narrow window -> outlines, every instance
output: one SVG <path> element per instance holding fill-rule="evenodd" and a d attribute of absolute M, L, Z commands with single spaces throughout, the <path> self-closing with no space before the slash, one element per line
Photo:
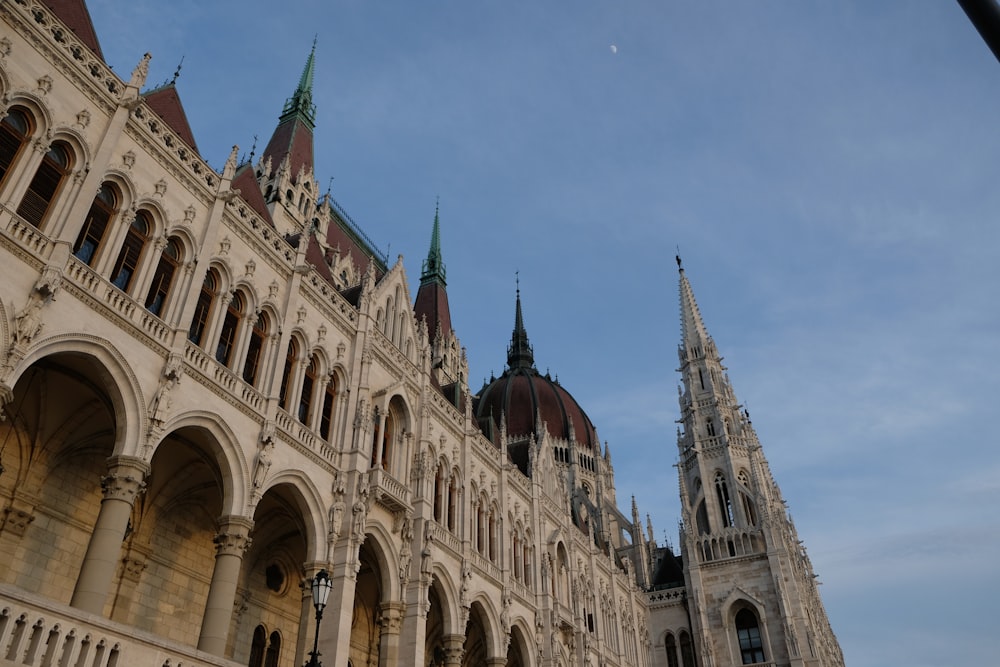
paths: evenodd
<path fill-rule="evenodd" d="M 675 638 L 672 634 L 667 634 L 665 640 L 665 646 L 667 658 L 667 663 L 668 667 L 679 667 L 677 652 L 677 646 Z"/>
<path fill-rule="evenodd" d="M 700 534 L 707 534 L 710 532 L 708 518 L 705 501 L 703 500 L 698 503 L 696 514 L 696 520 L 698 532 Z"/>
<path fill-rule="evenodd" d="M 260 313 L 251 330 L 248 348 L 243 370 L 243 377 L 244 381 L 251 385 L 255 385 L 264 344 L 267 336 L 268 326 L 267 316 L 263 313 Z"/>
<path fill-rule="evenodd" d="M 708 436 L 715 436 L 716 434 L 715 424 L 711 418 L 706 420 L 706 429 Z"/>
<path fill-rule="evenodd" d="M 115 264 L 112 276 L 112 283 L 120 289 L 127 292 L 139 265 L 144 249 L 149 238 L 149 231 L 151 227 L 149 215 L 146 211 L 140 211 L 130 226 L 124 243 Z"/>
<path fill-rule="evenodd" d="M 0 123 L 0 185 L 2 185 L 11 167 L 18 157 L 21 151 L 26 144 L 32 128 L 27 116 L 24 112 L 18 109 L 12 109 L 9 113 Z"/>
<path fill-rule="evenodd" d="M 89 266 L 93 266 L 93 260 L 101 244 L 110 221 L 117 212 L 119 202 L 114 189 L 109 183 L 103 183 L 88 212 L 83 226 L 73 247 L 73 255 Z"/>
<path fill-rule="evenodd" d="M 294 338 L 289 343 L 284 364 L 281 384 L 279 390 L 279 407 L 287 410 L 287 402 L 291 387 L 290 386 L 292 378 L 292 371 L 298 355 L 297 345 Z"/>
<path fill-rule="evenodd" d="M 715 479 L 716 489 L 724 526 L 729 527 L 734 525 L 733 508 L 727 485 L 724 477 L 719 473 Z"/>
<path fill-rule="evenodd" d="M 278 667 L 281 644 L 281 639 L 280 635 L 276 630 L 270 634 L 270 639 L 265 658 L 263 667 Z"/>
<path fill-rule="evenodd" d="M 248 663 L 248 667 L 263 667 L 263 662 L 266 645 L 266 631 L 263 625 L 258 625 L 254 630 L 250 653 L 250 657 Z"/>
<path fill-rule="evenodd" d="M 741 652 L 742 664 L 753 664 L 765 662 L 761 635 L 756 615 L 748 609 L 744 608 L 739 611 L 735 618 L 735 623 Z"/>
<path fill-rule="evenodd" d="M 160 316 L 164 305 L 169 294 L 175 272 L 180 256 L 179 245 L 176 239 L 170 239 L 167 243 L 162 252 L 152 279 L 152 283 L 147 294 L 145 305 L 148 311 L 155 315 Z"/>
<path fill-rule="evenodd" d="M 691 637 L 687 632 L 683 631 L 679 633 L 679 643 L 682 663 L 682 667 L 695 667 L 695 662 L 693 645 Z"/>
<path fill-rule="evenodd" d="M 740 495 L 746 520 L 749 526 L 756 526 L 757 524 L 756 516 L 753 502 L 746 493 L 740 492 Z"/>
<path fill-rule="evenodd" d="M 314 355 L 311 359 L 304 375 L 297 414 L 299 421 L 304 424 L 309 425 L 312 414 L 312 396 L 315 385 L 318 372 L 318 358 Z"/>
<path fill-rule="evenodd" d="M 245 299 L 241 293 L 236 292 L 227 307 L 216 351 L 216 360 L 221 364 L 229 366 L 243 314 L 245 309 Z"/>
<path fill-rule="evenodd" d="M 40 227 L 70 167 L 70 153 L 67 146 L 61 143 L 54 143 L 45 155 L 34 176 L 17 210 L 18 215 L 34 226 Z"/>
<path fill-rule="evenodd" d="M 189 340 L 196 345 L 202 346 L 207 329 L 207 324 L 212 311 L 214 302 L 217 295 L 217 278 L 214 270 L 209 270 L 202 285 L 196 305 L 189 332 Z"/>
<path fill-rule="evenodd" d="M 449 480 L 448 493 L 448 528 L 450 532 L 454 533 L 456 529 L 457 501 L 458 492 L 457 483 L 457 476 L 454 470 Z"/>
<path fill-rule="evenodd" d="M 335 377 L 331 375 L 329 381 L 325 387 L 320 425 L 320 435 L 325 440 L 329 440 L 331 433 L 333 414 L 336 402 L 337 389 Z"/>
<path fill-rule="evenodd" d="M 436 472 L 434 487 L 434 504 L 433 513 L 435 521 L 440 522 L 442 520 L 444 484 L 443 475 L 443 466 L 439 465 Z"/>

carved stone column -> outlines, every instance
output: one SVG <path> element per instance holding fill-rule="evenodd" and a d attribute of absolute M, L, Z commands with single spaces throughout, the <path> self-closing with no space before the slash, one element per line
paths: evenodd
<path fill-rule="evenodd" d="M 493 657 L 487 659 L 486 663 L 487 667 L 505 667 L 507 663 L 506 657 Z"/>
<path fill-rule="evenodd" d="M 149 465 L 141 459 L 127 456 L 117 456 L 109 460 L 109 472 L 101 481 L 104 496 L 96 523 L 92 533 L 70 604 L 75 607 L 94 614 L 101 614 L 113 579 L 121 558 L 122 544 L 135 498 L 145 489 L 144 479 L 149 471 Z"/>
<path fill-rule="evenodd" d="M 379 608 L 380 618 L 380 630 L 379 651 L 380 661 L 387 665 L 399 665 L 399 651 L 400 637 L 405 610 L 405 604 L 398 602 L 387 602 L 381 604 Z"/>
<path fill-rule="evenodd" d="M 465 636 L 462 634 L 452 634 L 450 635 L 445 635 L 443 639 L 444 649 L 444 664 L 447 666 L 460 666 L 464 655 L 464 648 Z"/>
<path fill-rule="evenodd" d="M 300 582 L 299 586 L 301 593 L 299 628 L 295 651 L 295 665 L 302 665 L 306 660 L 306 656 L 311 649 L 315 630 L 315 609 L 313 604 L 311 586 L 313 580 L 320 570 L 326 568 L 326 563 L 310 562 L 303 565 L 303 577 Z"/>
<path fill-rule="evenodd" d="M 243 554 L 250 543 L 249 533 L 254 523 L 251 519 L 239 516 L 224 516 L 219 521 L 219 531 L 214 539 L 216 547 L 216 558 L 197 649 L 220 656 L 224 655 L 237 590 L 237 586 Z"/>

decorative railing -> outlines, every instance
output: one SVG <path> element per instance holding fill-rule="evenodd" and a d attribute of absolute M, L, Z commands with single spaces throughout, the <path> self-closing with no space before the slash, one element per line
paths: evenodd
<path fill-rule="evenodd" d="M 704 563 L 759 554 L 766 552 L 765 538 L 762 531 L 758 528 L 728 528 L 722 531 L 708 535 L 699 535 L 696 539 L 696 550 L 699 561 Z"/>
<path fill-rule="evenodd" d="M 69 667 L 181 667 L 237 667 L 237 663 L 201 652 L 192 647 L 180 645 L 137 629 L 46 600 L 42 600 L 13 587 L 0 586 L 0 665 L 14 665 L 32 667 L 64 666 Z"/>
<path fill-rule="evenodd" d="M 450 550 L 457 556 L 461 556 L 462 552 L 461 544 L 457 537 L 447 530 L 445 527 L 434 521 L 428 522 L 429 528 L 429 534 L 435 542 L 442 544 Z"/>
<path fill-rule="evenodd" d="M 492 578 L 497 583 L 502 583 L 503 579 L 501 569 L 477 552 L 472 552 L 472 559 L 473 565 L 483 574 Z"/>

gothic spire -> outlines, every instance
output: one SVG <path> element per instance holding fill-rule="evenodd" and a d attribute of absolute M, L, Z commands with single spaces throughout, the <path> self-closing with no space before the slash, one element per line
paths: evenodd
<path fill-rule="evenodd" d="M 679 256 L 677 260 L 680 282 L 679 289 L 680 297 L 681 333 L 682 348 L 689 354 L 694 354 L 698 356 L 704 356 L 705 352 L 704 348 L 710 346 L 712 342 L 703 321 L 690 284 L 687 278 Z"/>
<path fill-rule="evenodd" d="M 517 368 L 530 369 L 534 367 L 533 349 L 529 343 L 527 334 L 524 325 L 521 305 L 519 285 L 519 280 L 516 292 L 516 308 L 515 323 L 511 341 L 508 351 L 508 367 L 513 370 Z"/>
<path fill-rule="evenodd" d="M 436 203 L 435 212 L 430 247 L 427 258 L 423 262 L 421 278 L 421 286 L 429 283 L 436 282 L 444 286 L 446 285 L 446 270 L 442 258 L 440 243 L 439 203 Z"/>
<path fill-rule="evenodd" d="M 296 117 L 306 123 L 310 130 L 314 129 L 316 108 L 312 101 L 312 94 L 314 71 L 316 41 L 314 37 L 312 48 L 302 72 L 298 85 L 292 96 L 286 102 L 279 120 L 281 123 Z"/>
<path fill-rule="evenodd" d="M 449 304 L 446 289 L 445 270 L 440 243 L 440 230 L 439 207 L 436 203 L 429 253 L 424 263 L 414 307 L 414 312 L 418 320 L 425 317 L 427 324 L 429 337 L 432 342 L 436 341 L 439 334 L 447 338 L 451 333 L 452 329 Z"/>

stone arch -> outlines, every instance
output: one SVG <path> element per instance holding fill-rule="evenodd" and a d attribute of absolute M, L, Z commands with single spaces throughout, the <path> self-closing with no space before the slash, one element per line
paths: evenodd
<path fill-rule="evenodd" d="M 326 561 L 325 540 L 329 528 L 323 518 L 327 515 L 321 494 L 311 478 L 300 469 L 287 469 L 277 473 L 263 488 L 264 494 L 278 486 L 285 485 L 289 487 L 305 529 L 307 560 L 318 561 Z"/>
<path fill-rule="evenodd" d="M 15 371 L 11 384 L 25 370 L 38 361 L 57 354 L 78 355 L 92 359 L 97 365 L 97 375 L 108 391 L 115 417 L 115 455 L 141 456 L 140 447 L 146 429 L 145 408 L 146 403 L 137 377 L 122 353 L 109 340 L 85 334 L 62 334 L 41 340 L 24 358 Z"/>
<path fill-rule="evenodd" d="M 505 655 L 505 650 L 500 639 L 500 625 L 495 611 L 489 598 L 483 591 L 473 597 L 469 610 L 469 615 L 465 631 L 466 638 L 464 646 L 463 667 L 477 667 L 487 664 L 488 659 Z"/>
<path fill-rule="evenodd" d="M 453 572 L 449 570 L 446 564 L 441 562 L 435 562 L 432 569 L 432 587 L 436 586 L 437 591 L 441 598 L 445 624 L 445 634 L 461 634 L 462 630 L 459 626 L 460 620 L 459 608 L 460 604 L 460 596 L 459 591 L 453 579 Z"/>
<path fill-rule="evenodd" d="M 512 622 L 510 630 L 510 638 L 506 655 L 507 667 L 533 667 L 535 654 L 535 643 L 531 638 L 535 635 L 531 625 L 524 618 L 519 617 Z"/>
<path fill-rule="evenodd" d="M 748 609 L 756 616 L 766 660 L 774 660 L 774 655 L 770 639 L 767 619 L 766 608 L 763 602 L 740 587 L 736 587 L 729 594 L 720 606 L 720 610 L 733 659 L 737 663 L 739 662 L 740 648 L 735 625 L 736 616 L 742 609 Z"/>
<path fill-rule="evenodd" d="M 10 337 L 10 329 L 11 323 L 1 294 L 0 296 L 0 349 L 5 354 L 12 344 Z"/>
<path fill-rule="evenodd" d="M 70 146 L 73 151 L 73 162 L 70 169 L 77 170 L 85 169 L 87 165 L 91 164 L 93 157 L 90 147 L 85 137 L 76 128 L 61 126 L 53 129 L 49 145 L 56 142 L 62 142 Z"/>
<path fill-rule="evenodd" d="M 360 665 L 383 665 L 380 624 L 382 606 L 398 598 L 398 588 L 394 588 L 397 571 L 392 553 L 390 536 L 382 526 L 376 523 L 369 525 L 363 542 L 358 548 L 354 600 L 348 653 L 351 664 Z"/>
<path fill-rule="evenodd" d="M 163 425 L 164 435 L 150 453 L 150 461 L 171 436 L 179 431 L 191 429 L 202 432 L 208 436 L 203 442 L 219 471 L 223 495 L 222 514 L 243 515 L 248 503 L 248 492 L 251 475 L 249 465 L 238 438 L 225 421 L 217 414 L 199 410 L 182 413 L 171 419 Z"/>
<path fill-rule="evenodd" d="M 53 126 L 53 120 L 48 108 L 36 95 L 30 92 L 21 90 L 22 91 L 12 91 L 8 99 L 7 110 L 16 107 L 20 107 L 28 111 L 33 123 L 31 138 L 36 139 L 47 137 Z"/>

